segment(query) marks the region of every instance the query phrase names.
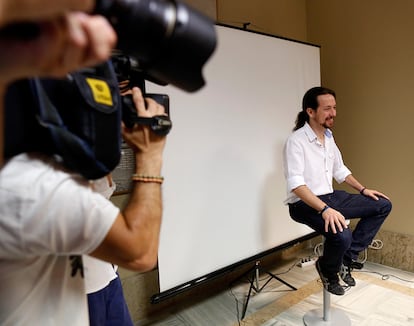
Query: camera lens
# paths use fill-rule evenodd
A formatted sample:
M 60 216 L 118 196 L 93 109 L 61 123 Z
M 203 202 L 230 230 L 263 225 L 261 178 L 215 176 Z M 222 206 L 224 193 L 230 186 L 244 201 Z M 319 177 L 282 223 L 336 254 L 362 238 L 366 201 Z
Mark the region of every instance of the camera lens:
M 117 48 L 126 54 L 134 57 L 139 64 L 139 68 L 152 78 L 161 82 L 168 83 L 187 91 L 196 91 L 205 84 L 202 74 L 202 68 L 216 47 L 216 33 L 214 23 L 207 17 L 180 2 L 168 0 L 101 0 L 97 1 L 96 12 L 105 16 L 110 21 L 117 33 L 118 37 Z

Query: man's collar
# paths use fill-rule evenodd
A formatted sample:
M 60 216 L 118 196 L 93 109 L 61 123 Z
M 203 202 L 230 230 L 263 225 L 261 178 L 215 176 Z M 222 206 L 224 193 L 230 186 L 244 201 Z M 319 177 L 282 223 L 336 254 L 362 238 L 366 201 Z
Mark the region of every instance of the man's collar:
M 305 122 L 304 129 L 310 143 L 311 142 L 315 141 L 317 139 L 317 135 L 316 134 L 310 126 L 308 122 Z M 325 136 L 329 138 L 332 138 L 332 131 L 329 129 L 325 129 Z
M 331 130 L 330 129 L 326 129 L 325 132 L 325 136 L 329 137 L 327 138 L 332 138 L 332 134 L 333 134 Z

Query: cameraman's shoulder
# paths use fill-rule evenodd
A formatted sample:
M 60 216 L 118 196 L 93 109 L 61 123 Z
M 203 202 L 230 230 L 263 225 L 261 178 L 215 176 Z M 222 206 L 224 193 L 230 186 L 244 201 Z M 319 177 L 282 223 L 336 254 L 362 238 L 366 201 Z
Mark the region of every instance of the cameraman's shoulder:
M 2 187 L 18 189 L 25 192 L 35 191 L 36 189 L 40 191 L 46 191 L 56 189 L 67 185 L 66 180 L 69 180 L 77 185 L 88 186 L 88 181 L 79 175 L 66 170 L 58 157 L 41 153 L 21 153 L 10 158 L 6 161 L 3 167 L 0 171 L 0 178 Z

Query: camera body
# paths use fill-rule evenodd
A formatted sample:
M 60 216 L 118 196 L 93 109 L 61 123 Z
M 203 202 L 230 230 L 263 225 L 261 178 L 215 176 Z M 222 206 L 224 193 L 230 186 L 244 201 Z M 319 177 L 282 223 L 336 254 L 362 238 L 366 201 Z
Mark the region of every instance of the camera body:
M 129 56 L 125 55 L 118 51 L 113 54 L 111 59 L 118 82 L 128 81 L 128 88 L 139 87 L 144 96 L 151 98 L 164 107 L 166 115 L 159 115 L 152 118 L 143 118 L 138 116 L 132 99 L 132 95 L 125 95 L 121 97 L 122 111 L 122 120 L 127 128 L 132 128 L 135 123 L 150 125 L 152 131 L 160 135 L 164 136 L 168 134 L 172 127 L 172 123 L 170 118 L 169 97 L 167 94 L 160 94 L 146 93 L 144 75 L 140 70 L 135 68 L 131 58 Z

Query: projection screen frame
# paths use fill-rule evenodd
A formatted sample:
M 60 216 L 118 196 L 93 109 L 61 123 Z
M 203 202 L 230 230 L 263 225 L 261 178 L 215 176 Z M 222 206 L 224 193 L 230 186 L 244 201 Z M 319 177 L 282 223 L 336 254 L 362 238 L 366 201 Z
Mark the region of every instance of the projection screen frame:
M 218 268 L 211 272 L 206 273 L 202 276 L 192 278 L 191 280 L 180 283 L 165 290 L 162 289 L 151 297 L 151 303 L 155 304 L 170 298 L 178 294 L 182 293 L 219 277 L 220 276 L 233 271 L 238 268 L 248 263 L 257 261 L 268 255 L 280 250 L 285 249 L 315 237 L 318 234 L 309 229 L 308 233 L 306 233 L 270 248 L 254 253 L 227 265 L 221 268 Z M 319 45 L 309 43 L 259 32 L 247 30 L 240 28 L 223 24 L 216 24 L 221 28 L 228 28 L 232 30 L 236 30 L 250 33 L 258 35 L 305 45 L 320 49 Z M 175 123 L 174 118 L 174 107 L 172 107 L 172 112 L 171 112 L 173 124 Z M 320 82 L 320 61 L 318 67 L 319 71 L 319 84 Z M 173 103 L 174 98 L 170 96 L 170 103 Z M 174 126 L 172 133 L 173 135 L 175 131 L 174 128 L 178 126 Z M 320 60 L 320 54 L 318 51 L 318 59 Z M 150 89 L 151 93 L 155 93 L 153 89 Z M 160 267 L 158 264 L 158 272 L 160 272 Z M 211 83 L 211 81 L 207 79 L 207 83 Z M 291 121 L 292 127 L 294 121 Z M 156 87 L 156 89 L 164 89 Z M 167 165 L 168 161 L 164 164 Z M 302 99 L 298 99 L 299 102 Z M 298 109 L 300 104 L 298 103 Z
M 159 293 L 155 294 L 151 297 L 151 303 L 156 304 L 182 293 L 201 285 L 202 285 L 231 272 L 249 263 L 259 261 L 263 258 L 278 251 L 289 248 L 311 239 L 319 235 L 315 231 L 304 236 L 288 242 L 281 245 L 265 251 L 256 255 L 252 256 L 213 272 L 200 277 L 175 287 Z

